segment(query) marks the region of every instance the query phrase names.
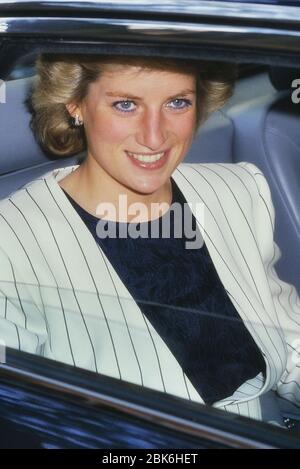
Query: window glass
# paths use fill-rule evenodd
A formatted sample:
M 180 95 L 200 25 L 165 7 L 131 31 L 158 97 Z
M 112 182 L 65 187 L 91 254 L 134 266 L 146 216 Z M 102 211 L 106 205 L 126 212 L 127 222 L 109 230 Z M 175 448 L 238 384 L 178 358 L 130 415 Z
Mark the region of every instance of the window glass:
M 14 111 L 23 105 L 28 90 L 21 79 L 35 74 L 33 60 L 29 58 L 18 65 L 11 73 L 7 86 L 9 99 L 0 105 L 1 121 L 8 126 L 2 148 L 1 197 L 12 196 L 0 204 L 1 228 L 0 319 L 1 362 L 5 362 L 5 346 L 11 347 L 158 391 L 286 428 L 298 434 L 300 428 L 299 393 L 299 333 L 298 262 L 291 262 L 300 252 L 292 246 L 298 239 L 287 237 L 286 224 L 291 223 L 271 183 L 274 176 L 279 183 L 284 178 L 290 209 L 299 215 L 297 167 L 292 150 L 284 155 L 294 171 L 286 172 L 287 165 L 281 166 L 274 150 L 277 172 L 265 172 L 265 153 L 255 146 L 268 122 L 264 114 L 273 107 L 285 111 L 272 114 L 270 128 L 263 140 L 270 150 L 281 147 L 287 139 L 280 139 L 283 131 L 297 137 L 299 119 L 297 70 L 271 69 L 253 65 L 242 66 L 232 97 L 221 110 L 212 114 L 196 136 L 186 158 L 193 183 L 187 186 L 185 173 L 179 174 L 172 191 L 181 186 L 186 198 L 191 196 L 190 207 L 199 222 L 198 231 L 207 241 L 197 248 L 205 253 L 189 262 L 182 253 L 181 263 L 175 262 L 179 247 L 176 243 L 156 252 L 144 244 L 144 252 L 132 243 L 132 257 L 125 258 L 120 244 L 115 246 L 114 257 L 109 257 L 103 242 L 110 224 L 94 225 L 96 232 L 89 231 L 83 220 L 84 208 L 58 186 L 58 180 L 77 169 L 79 165 L 73 160 L 49 160 L 33 140 L 29 125 L 29 109 L 22 109 L 25 125 L 16 132 Z M 135 277 L 134 286 L 150 295 L 147 300 L 127 291 L 125 275 Z M 272 242 L 274 223 L 272 197 L 276 211 L 275 240 L 283 254 L 277 267 L 278 277 L 273 267 L 274 260 L 280 258 L 278 249 Z M 134 226 L 126 236 L 132 239 L 140 237 L 155 239 L 150 232 L 140 232 L 141 226 Z M 167 228 L 183 215 L 178 205 L 171 218 L 163 217 Z M 161 258 L 154 270 L 145 267 L 151 255 Z M 199 197 L 200 213 L 192 203 L 191 185 Z M 197 181 L 197 162 L 205 168 L 200 185 Z M 30 183 L 22 193 L 14 192 L 33 179 L 38 181 L 36 185 Z M 123 99 L 124 113 L 134 100 Z M 159 300 L 167 290 L 169 304 Z M 27 253 L 29 238 L 33 244 Z M 41 260 L 36 265 L 35 256 Z M 172 106 L 179 103 L 173 99 Z

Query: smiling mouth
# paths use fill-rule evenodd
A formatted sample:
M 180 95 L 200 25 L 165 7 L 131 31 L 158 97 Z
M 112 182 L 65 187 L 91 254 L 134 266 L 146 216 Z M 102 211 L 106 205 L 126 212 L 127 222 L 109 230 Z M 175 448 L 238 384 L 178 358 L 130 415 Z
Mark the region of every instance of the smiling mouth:
M 127 155 L 141 162 L 146 163 L 153 163 L 160 160 L 164 155 L 165 155 L 166 151 L 149 154 L 134 153 L 127 151 L 126 150 Z

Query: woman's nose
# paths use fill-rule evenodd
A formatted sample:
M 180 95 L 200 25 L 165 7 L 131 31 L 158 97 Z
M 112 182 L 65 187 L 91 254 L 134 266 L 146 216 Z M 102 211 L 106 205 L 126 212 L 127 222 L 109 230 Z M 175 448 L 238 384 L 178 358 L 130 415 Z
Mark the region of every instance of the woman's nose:
M 139 128 L 137 134 L 137 142 L 141 145 L 150 149 L 153 151 L 157 150 L 161 150 L 166 140 L 166 135 L 165 124 L 164 119 L 160 111 L 146 111 L 139 124 Z

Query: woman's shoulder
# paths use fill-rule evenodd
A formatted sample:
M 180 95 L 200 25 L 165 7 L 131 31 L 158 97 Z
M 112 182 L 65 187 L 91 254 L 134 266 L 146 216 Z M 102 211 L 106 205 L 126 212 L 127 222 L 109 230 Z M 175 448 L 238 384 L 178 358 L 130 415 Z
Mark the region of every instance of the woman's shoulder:
M 184 162 L 179 165 L 178 169 L 189 172 L 191 170 L 200 172 L 204 171 L 211 172 L 217 171 L 218 173 L 222 173 L 227 174 L 232 173 L 236 174 L 251 173 L 254 175 L 258 173 L 262 174 L 262 172 L 256 165 L 251 162 L 242 161 L 242 162 L 233 163 L 217 162 Z
M 253 192 L 257 192 L 258 186 L 262 182 L 267 185 L 266 180 L 261 170 L 253 163 L 243 161 L 245 162 L 231 163 L 214 162 L 196 163 L 182 163 L 177 168 L 177 174 L 182 176 L 185 179 L 190 182 L 192 181 L 201 184 L 204 180 L 216 190 L 222 190 L 222 187 L 229 186 L 232 191 L 239 191 L 244 190 Z
M 31 180 L 16 190 L 11 193 L 7 197 L 0 200 L 0 211 L 8 209 L 12 210 L 13 205 L 19 203 L 25 204 L 31 200 L 33 202 L 35 198 L 39 198 L 41 200 L 53 199 L 57 194 L 57 190 L 59 191 L 58 181 L 78 166 L 70 166 L 68 167 L 58 168 L 46 172 L 36 178 Z
M 67 213 L 68 203 L 57 181 L 65 174 L 64 168 L 57 170 L 52 170 L 31 181 L 24 186 L 0 201 L 0 253 L 5 253 L 14 264 L 24 262 L 24 254 L 33 250 L 40 253 L 38 246 L 41 240 L 47 247 L 47 243 L 51 238 L 53 225 L 58 226 L 65 225 L 64 218 L 64 213 Z
M 4 199 L 0 200 L 0 224 L 8 224 L 12 226 L 16 223 L 21 223 L 22 221 L 28 221 L 33 216 L 36 218 L 45 216 L 50 209 L 56 205 L 56 202 L 61 195 L 61 190 L 57 181 L 73 169 L 73 165 L 69 167 L 52 170 L 46 172 L 37 178 L 30 181 Z
M 22 210 L 26 209 L 31 198 L 31 192 L 37 193 L 42 193 L 45 185 L 45 180 L 49 177 L 48 173 L 44 175 L 27 183 L 23 186 L 9 194 L 8 196 L 0 201 L 0 213 L 5 214 L 3 213 L 10 212 L 14 212 L 19 209 Z

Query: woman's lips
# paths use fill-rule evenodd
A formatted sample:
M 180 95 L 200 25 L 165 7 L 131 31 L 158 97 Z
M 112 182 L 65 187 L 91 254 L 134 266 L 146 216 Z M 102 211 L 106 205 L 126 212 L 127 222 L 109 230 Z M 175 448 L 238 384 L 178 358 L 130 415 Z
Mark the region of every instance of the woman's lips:
M 127 157 L 128 157 L 132 164 L 140 168 L 142 168 L 148 170 L 152 170 L 161 168 L 166 162 L 168 158 L 170 151 L 171 150 L 167 150 L 163 152 L 156 152 L 155 154 L 143 155 L 144 156 L 157 156 L 163 153 L 163 154 L 157 161 L 149 162 L 145 161 L 141 161 L 133 156 L 142 156 L 141 154 L 137 153 L 132 153 L 127 151 L 125 152 Z

